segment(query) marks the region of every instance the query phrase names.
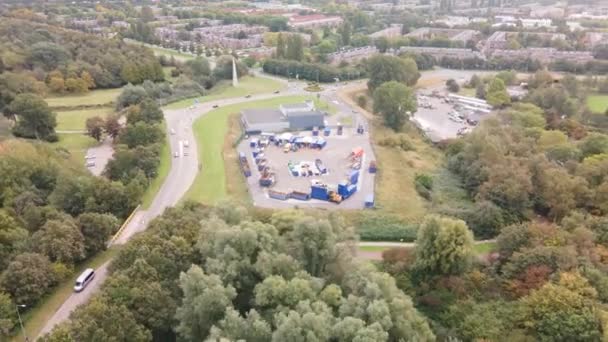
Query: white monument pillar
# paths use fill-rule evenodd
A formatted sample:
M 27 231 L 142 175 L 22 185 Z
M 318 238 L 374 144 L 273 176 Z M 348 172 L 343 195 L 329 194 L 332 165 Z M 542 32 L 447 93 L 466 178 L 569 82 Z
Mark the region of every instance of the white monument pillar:
M 238 85 L 238 78 L 236 64 L 234 56 L 232 59 L 232 74 L 233 72 L 232 83 L 233 87 L 239 86 Z

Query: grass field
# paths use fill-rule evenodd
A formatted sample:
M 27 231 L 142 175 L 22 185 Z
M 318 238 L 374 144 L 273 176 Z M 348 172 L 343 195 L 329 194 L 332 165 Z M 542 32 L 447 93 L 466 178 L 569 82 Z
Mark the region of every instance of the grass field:
M 59 107 L 63 108 L 66 107 L 91 106 L 96 105 L 105 105 L 115 101 L 116 97 L 120 94 L 123 88 L 115 88 L 111 89 L 105 89 L 93 90 L 85 94 L 75 95 L 69 95 L 45 98 L 49 106 L 54 108 Z
M 603 95 L 596 94 L 592 95 L 587 96 L 587 105 L 591 111 L 598 113 L 604 113 L 608 108 L 608 95 Z
M 51 144 L 53 146 L 66 149 L 71 155 L 73 160 L 82 162 L 88 148 L 98 145 L 97 141 L 90 137 L 82 134 L 58 134 L 59 138 L 58 142 Z
M 229 116 L 236 113 L 245 108 L 250 109 L 255 108 L 276 107 L 281 104 L 300 102 L 311 98 L 307 96 L 286 96 L 265 100 L 246 102 L 219 108 L 211 111 L 196 121 L 193 126 L 194 132 L 198 147 L 199 161 L 202 165 L 202 169 L 197 176 L 192 186 L 186 194 L 184 198 L 208 204 L 213 204 L 229 197 L 228 188 L 226 183 L 227 177 L 224 157 L 222 152 L 229 126 Z M 231 177 L 234 171 L 231 171 Z
M 143 196 L 141 201 L 142 209 L 147 209 L 151 204 L 153 200 L 160 188 L 164 182 L 170 170 L 171 166 L 171 154 L 169 140 L 169 136 L 165 134 L 165 140 L 161 148 L 160 163 L 158 170 L 158 174 L 156 178 L 151 182 Z M 164 126 L 162 131 L 165 131 Z
M 474 245 L 474 250 L 475 254 L 480 255 L 487 254 L 493 252 L 497 250 L 497 246 L 496 242 L 485 242 L 483 243 L 479 243 Z
M 378 169 L 375 188 L 376 207 L 391 214 L 395 214 L 414 223 L 418 222 L 428 213 L 430 205 L 426 200 L 419 196 L 415 189 L 414 178 L 417 173 L 432 173 L 440 167 L 442 159 L 442 153 L 426 141 L 414 127 L 406 127 L 403 133 L 414 150 L 406 151 L 399 148 L 379 145 L 379 141 L 388 137 L 397 135 L 394 131 L 384 126 L 378 118 L 368 111 L 373 107 L 373 102 L 365 89 L 354 89 L 349 92 L 342 94 L 341 98 L 352 105 L 356 106 L 358 96 L 363 95 L 367 98 L 366 108 L 360 110 L 370 119 L 371 138 L 374 148 Z
M 24 323 L 25 329 L 30 340 L 34 340 L 46 323 L 65 301 L 73 292 L 74 280 L 75 276 L 79 274 L 86 268 L 96 268 L 112 258 L 120 251 L 116 246 L 109 249 L 84 262 L 75 269 L 72 276 L 62 282 L 53 290 L 51 294 L 42 299 L 41 302 L 22 316 Z M 10 341 L 17 342 L 22 342 L 22 336 L 19 330 L 19 334 L 13 337 Z
M 210 90 L 209 94 L 198 98 L 200 102 L 206 102 L 237 97 L 243 97 L 249 94 L 253 95 L 263 93 L 270 93 L 277 90 L 281 90 L 285 88 L 284 84 L 278 81 L 261 77 L 246 77 L 239 80 L 239 85 L 233 88 L 230 81 L 222 81 L 215 86 Z M 187 107 L 193 104 L 194 98 L 191 98 L 169 104 L 164 108 L 171 109 L 177 109 Z
M 496 242 L 485 242 L 481 243 L 475 243 L 473 247 L 474 254 L 479 256 L 488 254 L 492 252 L 496 251 L 497 247 Z M 387 246 L 359 246 L 358 249 L 364 252 L 382 252 L 391 248 Z
M 109 107 L 101 107 L 103 108 L 85 109 L 78 110 L 60 111 L 56 111 L 57 117 L 57 124 L 56 130 L 85 130 L 85 124 L 87 119 L 95 116 L 99 116 L 105 118 L 108 114 L 112 113 L 112 109 Z

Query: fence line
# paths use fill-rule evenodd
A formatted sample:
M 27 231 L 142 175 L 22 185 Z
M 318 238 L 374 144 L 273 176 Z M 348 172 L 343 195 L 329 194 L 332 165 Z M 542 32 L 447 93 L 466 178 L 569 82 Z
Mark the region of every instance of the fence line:
M 119 229 L 113 236 L 108 243 L 109 248 L 120 235 L 125 228 L 130 222 L 141 206 L 142 205 L 138 205 L 127 218 Z

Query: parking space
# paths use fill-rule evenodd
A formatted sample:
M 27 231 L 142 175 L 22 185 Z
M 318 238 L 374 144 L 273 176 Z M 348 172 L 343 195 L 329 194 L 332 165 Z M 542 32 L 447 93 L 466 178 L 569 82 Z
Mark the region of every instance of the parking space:
M 415 122 L 427 135 L 433 142 L 454 138 L 468 133 L 482 120 L 486 119 L 492 115 L 491 111 L 481 100 L 459 96 L 436 90 L 430 91 L 424 90 L 418 92 L 417 96 L 418 106 L 417 112 L 412 115 L 411 120 Z
M 330 135 L 321 137 L 326 141 L 326 145 L 322 149 L 305 147 L 309 144 L 301 144 L 299 149 L 286 151 L 285 143 L 275 144 L 271 143 L 261 151 L 269 171 L 265 175 L 272 176 L 274 183 L 269 187 L 260 186 L 260 179 L 264 171 L 260 171 L 253 156 L 253 151 L 257 148 L 251 148 L 251 139 L 244 139 L 236 149 L 246 157 L 251 170 L 251 176 L 246 179 L 255 206 L 271 208 L 312 207 L 331 209 L 359 209 L 364 207 L 366 197 L 374 192 L 375 175 L 368 172 L 369 161 L 375 160 L 367 132 L 358 135 L 356 129 L 344 128 L 343 135 L 336 135 L 336 129 L 332 129 Z M 311 184 L 316 183 L 326 184 L 328 189 L 336 191 L 339 183 L 349 179 L 349 175 L 352 171 L 353 162 L 351 158 L 352 150 L 360 147 L 363 152 L 360 162 L 359 176 L 356 183 L 357 191 L 351 196 L 338 204 L 328 201 L 315 199 L 301 200 L 291 198 L 284 200 L 269 197 L 269 192 L 311 194 Z M 313 137 L 310 131 L 295 134 L 303 139 L 316 141 L 317 137 Z M 327 169 L 326 173 L 319 172 L 316 160 L 321 162 L 323 168 Z

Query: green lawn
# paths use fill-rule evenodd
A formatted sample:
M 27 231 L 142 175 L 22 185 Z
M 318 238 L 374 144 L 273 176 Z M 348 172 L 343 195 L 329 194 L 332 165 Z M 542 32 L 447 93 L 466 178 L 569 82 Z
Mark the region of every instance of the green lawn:
M 199 161 L 202 165 L 202 169 L 197 176 L 193 184 L 186 194 L 184 198 L 208 204 L 213 204 L 228 197 L 227 192 L 225 168 L 222 148 L 228 129 L 228 118 L 230 114 L 237 113 L 243 109 L 277 107 L 281 104 L 294 103 L 301 102 L 311 97 L 307 96 L 286 96 L 265 100 L 246 102 L 219 108 L 211 111 L 196 121 L 193 126 L 195 137 L 198 145 L 198 157 Z
M 42 329 L 46 323 L 67 299 L 73 293 L 74 279 L 78 275 L 86 268 L 96 268 L 114 257 L 119 251 L 118 247 L 113 247 L 84 262 L 76 268 L 72 276 L 65 280 L 54 289 L 51 294 L 43 298 L 35 307 L 28 311 L 22 316 L 24 323 L 25 329 L 29 338 L 33 341 Z M 14 342 L 22 342 L 22 336 L 19 330 L 19 334 L 10 339 Z
M 108 114 L 112 113 L 112 109 L 109 107 L 102 107 L 104 108 L 84 109 L 79 110 L 59 111 L 56 112 L 57 116 L 57 125 L 56 130 L 85 130 L 85 124 L 87 119 L 95 116 L 99 116 L 105 118 Z
M 142 198 L 142 209 L 147 209 L 151 204 L 157 193 L 164 182 L 170 170 L 171 166 L 171 154 L 169 140 L 169 136 L 165 133 L 165 140 L 161 148 L 160 163 L 158 170 L 158 174 L 156 178 L 151 182 L 147 189 Z
M 62 107 L 60 108 L 70 107 L 104 105 L 109 104 L 115 100 L 122 90 L 122 88 L 114 88 L 112 89 L 104 89 L 94 90 L 85 94 L 60 96 L 45 98 L 50 107 Z
M 90 137 L 82 134 L 58 134 L 59 138 L 58 142 L 51 145 L 59 148 L 65 148 L 72 155 L 72 159 L 76 161 L 84 162 L 84 157 L 88 148 L 98 145 L 97 141 Z
M 598 113 L 604 113 L 608 108 L 608 95 L 603 95 L 596 94 L 592 95 L 587 96 L 587 105 L 591 111 Z
M 493 252 L 497 250 L 497 246 L 496 242 L 485 242 L 483 243 L 478 243 L 474 245 L 474 250 L 477 255 L 483 254 L 487 254 Z
M 231 81 L 222 81 L 215 86 L 210 90 L 209 94 L 198 98 L 200 102 L 206 102 L 237 97 L 243 97 L 249 94 L 254 95 L 254 94 L 269 93 L 284 89 L 285 85 L 278 81 L 272 79 L 260 77 L 246 77 L 239 80 L 239 85 L 236 87 L 232 87 Z M 169 104 L 163 108 L 170 109 L 177 109 L 187 107 L 193 104 L 195 98 L 191 98 Z

